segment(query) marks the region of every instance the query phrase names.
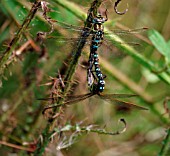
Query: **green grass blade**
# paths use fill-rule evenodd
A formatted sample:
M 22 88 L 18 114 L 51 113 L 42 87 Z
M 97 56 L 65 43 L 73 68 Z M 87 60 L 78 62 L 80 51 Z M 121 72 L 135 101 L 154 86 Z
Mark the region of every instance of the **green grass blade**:
M 149 32 L 148 30 L 148 36 L 151 41 L 152 42 L 154 46 L 158 51 L 159 52 L 164 56 L 168 64 L 169 62 L 170 64 L 170 55 L 169 57 L 170 53 L 170 48 L 169 44 L 165 41 L 163 37 L 158 31 L 154 30 L 150 30 Z

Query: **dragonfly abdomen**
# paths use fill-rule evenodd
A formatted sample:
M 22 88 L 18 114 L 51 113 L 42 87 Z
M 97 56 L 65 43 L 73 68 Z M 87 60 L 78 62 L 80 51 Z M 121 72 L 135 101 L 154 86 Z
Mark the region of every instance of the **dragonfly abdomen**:
M 105 85 L 104 77 L 101 71 L 99 64 L 99 62 L 97 50 L 94 50 L 93 53 L 94 59 L 94 63 L 95 73 L 98 80 L 97 81 L 97 88 L 99 92 L 103 92 Z
M 104 32 L 104 28 L 103 24 L 106 20 L 107 22 L 107 15 L 106 18 L 102 17 L 99 13 L 99 15 L 92 19 L 93 27 L 93 35 L 91 44 L 90 49 L 89 63 L 88 74 L 88 83 L 91 88 L 91 91 L 94 92 L 103 92 L 105 85 L 104 77 L 100 69 L 99 62 L 98 53 L 97 51 L 98 49 L 101 45 L 103 41 Z M 94 72 L 92 69 L 94 65 Z M 94 81 L 93 83 L 92 78 L 93 76 Z M 93 71 L 95 74 L 94 76 Z M 95 82 L 96 81 L 98 82 Z

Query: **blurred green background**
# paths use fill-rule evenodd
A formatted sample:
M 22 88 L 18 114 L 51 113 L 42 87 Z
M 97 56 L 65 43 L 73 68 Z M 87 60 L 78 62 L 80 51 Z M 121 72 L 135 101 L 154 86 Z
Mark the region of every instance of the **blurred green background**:
M 138 94 L 139 96 L 125 101 L 130 101 L 141 106 L 147 107 L 149 111 L 143 111 L 115 106 L 97 98 L 91 98 L 77 104 L 71 106 L 64 110 L 62 118 L 62 126 L 66 123 L 70 123 L 74 125 L 81 122 L 86 126 L 90 124 L 98 125 L 100 129 L 104 127 L 109 131 L 115 131 L 119 129 L 117 122 L 120 118 L 124 118 L 127 123 L 127 131 L 120 135 L 115 136 L 101 135 L 93 133 L 81 134 L 74 144 L 70 146 L 67 142 L 65 148 L 57 150 L 62 141 L 58 142 L 54 141 L 50 144 L 44 155 L 50 156 L 54 155 L 75 156 L 83 155 L 112 156 L 147 156 L 158 155 L 162 147 L 162 142 L 167 135 L 166 131 L 169 125 L 170 107 L 170 102 L 163 103 L 170 95 L 170 84 L 157 76 L 159 74 L 165 72 L 168 80 L 170 77 L 170 72 L 166 60 L 168 60 L 149 40 L 147 31 L 143 31 L 135 36 L 131 34 L 121 34 L 119 37 L 129 43 L 138 43 L 138 46 L 132 45 L 140 56 L 147 58 L 148 62 L 151 61 L 153 65 L 158 71 L 152 71 L 141 63 L 138 59 L 123 53 L 119 48 L 116 48 L 108 42 L 103 44 L 99 51 L 101 67 L 105 75 L 107 75 L 105 93 L 129 93 Z M 37 98 L 48 97 L 51 88 L 47 85 L 41 85 L 50 82 L 49 76 L 55 77 L 59 69 L 62 75 L 67 67 L 67 60 L 72 57 L 72 49 L 75 45 L 77 41 L 68 39 L 68 37 L 76 38 L 79 36 L 79 32 L 72 30 L 71 26 L 67 29 L 61 24 L 55 25 L 53 33 L 47 36 L 43 41 L 39 42 L 36 39 L 36 33 L 40 32 L 50 31 L 50 26 L 44 19 L 43 14 L 40 8 L 24 33 L 22 38 L 15 48 L 16 55 L 13 54 L 9 60 L 1 83 L 0 94 L 0 155 L 27 155 L 31 154 L 25 149 L 20 151 L 20 146 L 34 149 L 36 142 L 47 123 L 47 118 L 42 115 L 42 110 L 46 103 L 37 100 Z M 107 7 L 109 21 L 104 24 L 109 30 L 120 29 L 132 29 L 146 27 L 157 30 L 168 43 L 170 36 L 170 30 L 169 26 L 170 22 L 170 1 L 166 0 L 162 1 L 156 0 L 147 1 L 135 0 L 122 0 L 119 6 L 119 10 L 124 10 L 128 2 L 128 12 L 122 16 L 116 14 L 113 8 L 114 2 L 107 0 L 101 6 L 99 11 L 104 12 Z M 0 0 L 0 56 L 2 57 L 5 50 L 21 26 L 29 11 L 33 1 L 19 0 Z M 77 0 L 66 1 L 70 3 L 69 9 L 64 5 L 65 0 L 63 0 L 63 6 L 55 0 L 47 0 L 51 9 L 49 16 L 53 19 L 83 28 L 85 17 L 83 14 L 86 14 L 91 5 L 92 0 L 83 1 Z M 72 95 L 81 94 L 89 92 L 86 80 L 86 70 L 82 65 L 87 65 L 89 49 L 88 43 L 83 50 L 74 78 L 76 82 L 72 88 Z M 60 38 L 64 39 L 61 42 Z M 160 46 L 164 44 L 161 42 Z M 19 146 L 12 146 L 10 144 Z

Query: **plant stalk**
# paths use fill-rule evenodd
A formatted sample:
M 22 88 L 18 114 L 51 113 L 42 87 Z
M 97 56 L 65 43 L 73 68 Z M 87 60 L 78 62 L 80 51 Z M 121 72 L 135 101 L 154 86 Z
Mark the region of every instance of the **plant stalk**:
M 19 42 L 22 36 L 22 35 L 26 30 L 30 23 L 34 17 L 37 11 L 40 6 L 41 5 L 40 0 L 36 0 L 31 9 L 28 15 L 24 21 L 21 27 L 18 31 L 16 35 L 9 44 L 9 45 L 4 53 L 4 54 L 1 59 L 0 62 L 0 77 L 2 77 L 5 68 L 9 59 L 16 47 L 18 42 Z

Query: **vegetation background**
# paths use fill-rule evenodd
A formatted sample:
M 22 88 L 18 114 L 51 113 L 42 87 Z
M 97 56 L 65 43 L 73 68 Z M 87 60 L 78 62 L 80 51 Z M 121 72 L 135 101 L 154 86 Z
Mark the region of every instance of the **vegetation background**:
M 170 72 L 168 68 L 170 64 L 169 50 L 167 53 L 163 49 L 169 49 L 170 45 L 168 41 L 170 37 L 170 1 L 166 0 L 161 1 L 157 0 L 144 1 L 138 0 L 122 0 L 119 6 L 119 10 L 123 10 L 128 6 L 128 12 L 122 16 L 116 14 L 113 8 L 114 2 L 108 0 L 103 2 L 100 8 L 101 12 L 107 8 L 109 21 L 104 24 L 109 30 L 120 29 L 132 29 L 144 27 L 157 30 L 161 35 L 156 32 L 151 30 L 139 33 L 136 37 L 131 34 L 121 34 L 119 37 L 130 43 L 135 42 L 141 45 L 133 47 L 136 48 L 136 55 L 127 54 L 122 48 L 117 48 L 112 44 L 103 44 L 100 50 L 100 62 L 103 73 L 107 75 L 105 93 L 130 93 L 137 94 L 140 96 L 126 100 L 148 108 L 148 111 L 144 111 L 116 106 L 114 106 L 98 98 L 90 98 L 67 108 L 62 115 L 62 125 L 73 125 L 80 124 L 80 126 L 96 125 L 100 128 L 105 128 L 109 131 L 115 131 L 120 128 L 116 123 L 120 118 L 124 118 L 127 123 L 127 129 L 125 133 L 113 136 L 107 135 L 101 135 L 94 133 L 81 133 L 73 139 L 71 137 L 75 132 L 71 131 L 58 141 L 52 141 L 46 150 L 45 155 L 62 155 L 66 156 L 93 155 L 101 156 L 104 155 L 127 156 L 170 155 L 170 150 L 168 150 L 170 142 L 169 118 L 170 116 L 168 98 L 170 95 Z M 76 43 L 73 39 L 78 37 L 79 32 L 75 31 L 70 27 L 66 29 L 62 24 L 55 25 L 52 34 L 48 35 L 40 42 L 36 41 L 38 31 L 45 32 L 50 30 L 50 24 L 44 19 L 42 10 L 40 9 L 25 31 L 20 41 L 16 43 L 16 46 L 12 54 L 5 64 L 5 71 L 2 77 L 0 92 L 0 155 L 28 155 L 35 149 L 37 141 L 41 137 L 41 133 L 47 123 L 47 117 L 42 115 L 42 111 L 47 102 L 38 101 L 37 98 L 48 97 L 51 91 L 48 82 L 50 82 L 49 76 L 55 77 L 59 70 L 63 74 L 68 65 L 63 66 L 72 56 L 71 52 Z M 33 1 L 23 0 L 0 0 L 0 50 L 1 58 L 9 45 L 10 41 L 14 38 L 30 10 Z M 80 1 L 82 0 L 61 1 L 59 0 L 48 0 L 49 6 L 52 10 L 48 15 L 53 19 L 81 27 L 83 27 L 86 14 L 93 0 Z M 86 69 L 81 65 L 86 65 L 88 59 L 89 49 L 88 43 L 82 53 L 74 78 L 74 84 L 72 88 L 72 95 L 88 93 L 88 88 L 86 80 Z M 71 35 L 72 39 L 68 39 Z M 60 38 L 64 39 L 61 42 Z

